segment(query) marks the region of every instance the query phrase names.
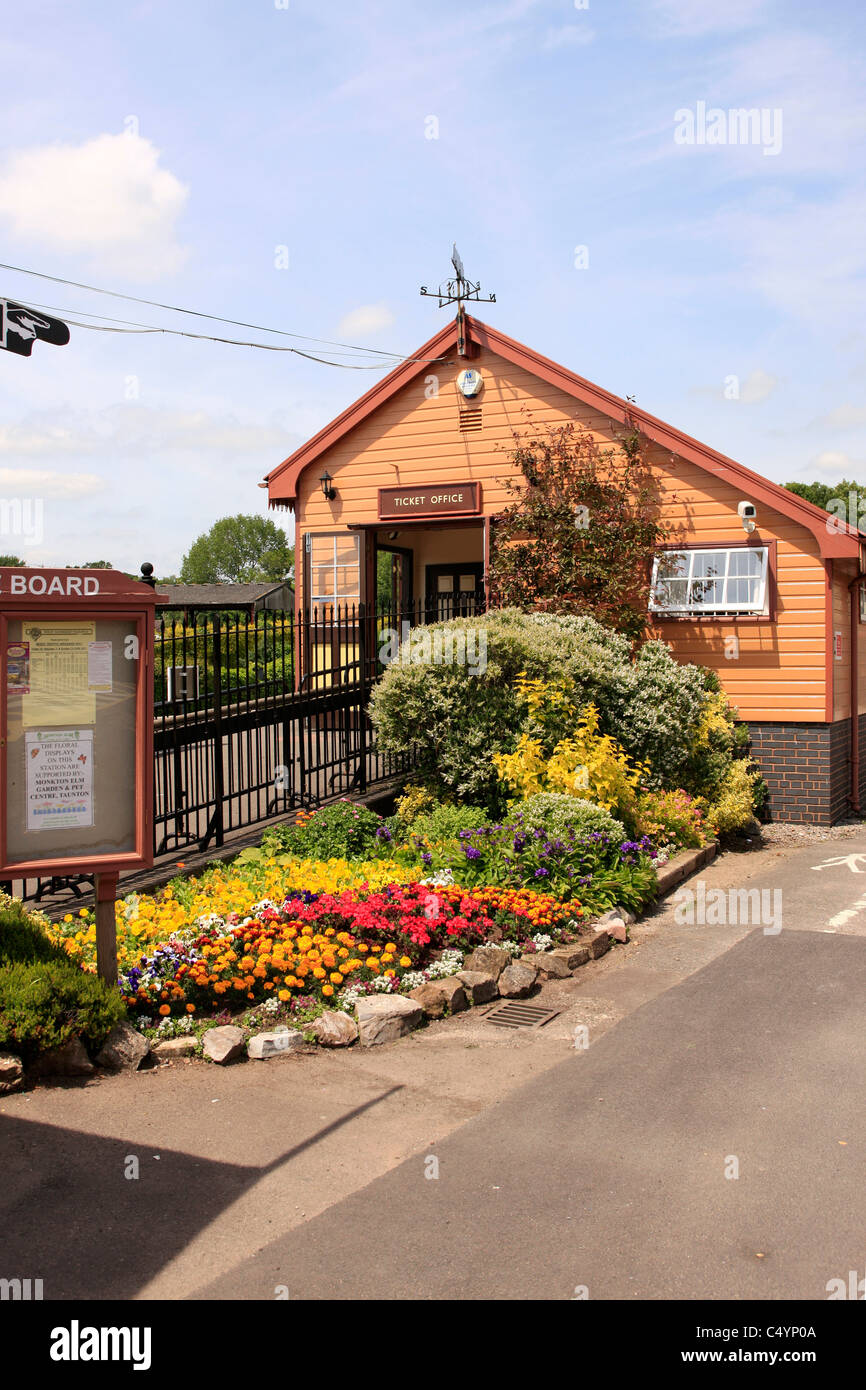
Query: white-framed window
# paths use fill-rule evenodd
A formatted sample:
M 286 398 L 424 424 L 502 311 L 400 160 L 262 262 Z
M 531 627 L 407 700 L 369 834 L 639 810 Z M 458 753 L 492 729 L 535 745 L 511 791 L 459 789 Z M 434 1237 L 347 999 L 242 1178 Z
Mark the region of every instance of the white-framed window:
M 741 546 L 728 548 L 720 547 L 661 551 L 654 559 L 649 608 L 651 612 L 672 614 L 721 615 L 745 613 L 763 614 L 768 612 L 768 546 Z
M 308 559 L 308 599 L 311 610 L 317 614 L 326 609 L 357 604 L 360 600 L 361 556 L 360 537 L 354 533 L 324 534 L 307 533 L 305 546 Z

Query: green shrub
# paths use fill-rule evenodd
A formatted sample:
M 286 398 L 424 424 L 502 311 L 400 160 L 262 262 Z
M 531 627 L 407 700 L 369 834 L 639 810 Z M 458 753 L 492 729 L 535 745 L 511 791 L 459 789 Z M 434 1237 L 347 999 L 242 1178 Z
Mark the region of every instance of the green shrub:
M 90 1052 L 98 1050 L 112 1027 L 127 1015 L 119 990 L 77 966 L 62 948 L 51 943 L 36 920 L 31 922 L 20 904 L 8 901 L 0 910 L 0 1047 L 22 1056 L 27 1063 L 41 1052 L 63 1045 L 77 1034 Z
M 540 793 L 512 808 L 513 814 L 520 817 L 523 827 L 528 830 L 542 829 L 549 839 L 562 838 L 571 830 L 581 835 L 597 832 L 604 833 L 621 842 L 627 838 L 624 826 L 605 809 L 587 800 L 559 793 Z
M 731 834 L 751 827 L 754 822 L 754 803 L 759 774 L 746 760 L 738 759 L 731 764 L 718 795 L 709 808 L 707 819 L 716 835 Z
M 702 809 L 698 802 L 682 789 L 668 791 L 644 791 L 638 800 L 636 817 L 639 832 L 648 836 L 658 847 L 674 845 L 678 848 L 696 848 L 706 843 L 707 837 Z
M 416 753 L 419 780 L 435 792 L 482 805 L 497 814 L 502 813 L 502 793 L 493 760 L 494 754 L 512 752 L 526 719 L 526 703 L 515 686 L 519 676 L 564 683 L 574 704 L 583 707 L 592 702 L 599 709 L 600 731 L 614 737 L 634 760 L 648 762 L 658 783 L 682 784 L 680 773 L 688 761 L 706 698 L 702 668 L 677 663 L 664 642 L 646 642 L 633 659 L 630 641 L 587 617 L 526 613 L 510 609 L 436 625 L 427 630 L 435 640 L 436 633 L 471 634 L 478 654 L 482 638 L 486 643 L 485 661 L 462 664 L 435 662 L 435 644 L 429 657 L 391 663 L 373 690 L 370 708 L 379 746 L 386 752 Z M 545 731 L 556 741 L 572 732 L 565 727 Z
M 453 805 L 440 803 L 432 810 L 416 819 L 411 827 L 411 834 L 433 842 L 443 841 L 455 838 L 461 830 L 472 830 L 485 823 L 488 818 L 486 811 L 482 808 L 470 805 Z
M 419 817 L 428 815 L 439 803 L 432 791 L 420 785 L 410 785 L 396 801 L 395 814 L 392 819 L 395 829 L 409 829 Z
M 374 811 L 345 799 L 321 808 L 292 825 L 281 826 L 269 833 L 268 840 L 297 857 L 315 859 L 367 857 L 379 847 L 381 838 L 376 833 L 385 827 L 385 820 Z

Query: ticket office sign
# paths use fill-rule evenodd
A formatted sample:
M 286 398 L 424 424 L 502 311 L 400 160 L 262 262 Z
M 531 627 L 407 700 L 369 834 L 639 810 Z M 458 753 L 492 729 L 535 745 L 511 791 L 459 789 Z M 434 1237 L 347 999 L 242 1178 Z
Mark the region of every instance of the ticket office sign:
M 63 610 L 74 591 L 46 609 L 36 608 L 29 589 L 20 603 L 4 601 L 8 571 L 0 570 L 0 715 L 0 870 L 7 878 L 50 873 L 101 872 L 148 866 L 152 861 L 153 699 L 151 653 L 155 596 L 148 587 L 112 573 L 108 593 L 127 584 L 142 607 L 124 613 L 119 602 L 103 604 L 93 594 L 93 606 L 75 601 L 67 615 Z M 26 570 L 11 574 L 20 584 Z

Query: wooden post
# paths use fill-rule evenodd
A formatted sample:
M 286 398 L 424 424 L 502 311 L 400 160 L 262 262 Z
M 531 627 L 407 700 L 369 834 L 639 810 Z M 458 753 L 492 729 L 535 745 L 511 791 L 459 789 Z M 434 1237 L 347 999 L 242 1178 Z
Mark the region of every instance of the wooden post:
M 116 984 L 118 976 L 115 908 L 117 891 L 118 873 L 97 873 L 95 877 L 96 903 L 95 915 L 96 919 L 97 974 L 107 983 Z

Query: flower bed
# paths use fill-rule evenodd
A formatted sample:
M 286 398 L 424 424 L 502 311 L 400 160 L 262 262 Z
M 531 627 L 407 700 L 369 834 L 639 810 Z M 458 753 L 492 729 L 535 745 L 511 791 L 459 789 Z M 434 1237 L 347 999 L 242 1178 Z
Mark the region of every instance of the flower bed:
M 363 994 L 412 989 L 422 981 L 458 971 L 465 952 L 487 942 L 497 942 L 516 954 L 578 929 L 582 910 L 573 902 L 566 908 L 550 896 L 498 888 L 464 891 L 455 887 L 434 888 L 413 882 L 377 890 L 290 894 L 281 902 L 263 901 L 243 920 L 226 920 L 209 913 L 122 972 L 121 985 L 128 1009 L 148 1018 L 246 1008 L 275 999 L 288 1014 L 316 1003 L 350 1009 Z

